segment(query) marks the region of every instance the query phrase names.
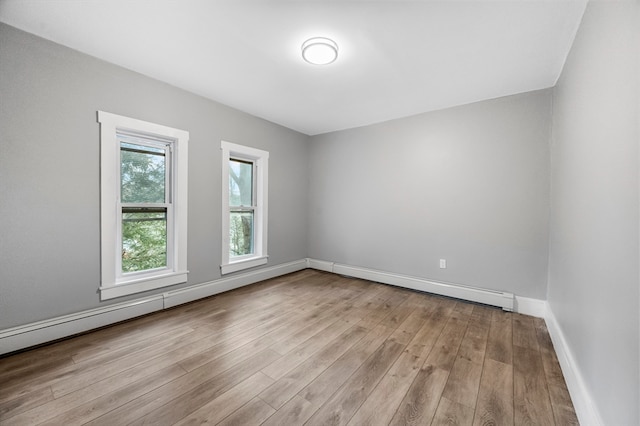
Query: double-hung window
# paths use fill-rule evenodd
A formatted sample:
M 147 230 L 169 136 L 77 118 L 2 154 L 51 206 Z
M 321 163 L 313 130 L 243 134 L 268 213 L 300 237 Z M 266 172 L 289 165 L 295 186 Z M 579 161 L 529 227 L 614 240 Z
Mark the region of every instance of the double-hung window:
M 222 153 L 222 256 L 221 273 L 224 274 L 261 265 L 267 263 L 267 204 L 268 152 L 223 141 L 221 145 Z
M 184 282 L 187 280 L 186 262 L 187 214 L 187 150 L 188 132 L 100 111 L 98 116 L 101 127 L 101 243 L 102 274 L 101 299 L 107 299 Z

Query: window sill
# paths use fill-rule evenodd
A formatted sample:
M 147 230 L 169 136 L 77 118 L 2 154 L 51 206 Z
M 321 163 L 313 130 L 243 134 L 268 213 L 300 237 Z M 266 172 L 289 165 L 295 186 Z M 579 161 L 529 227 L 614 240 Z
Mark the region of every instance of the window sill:
M 152 290 L 168 286 L 187 282 L 188 271 L 179 271 L 151 277 L 141 278 L 119 283 L 114 285 L 100 287 L 100 294 L 101 300 L 106 300 L 146 291 Z
M 256 257 L 227 264 L 221 265 L 221 274 L 223 275 L 247 269 L 266 264 L 269 256 L 263 256 L 261 257 Z

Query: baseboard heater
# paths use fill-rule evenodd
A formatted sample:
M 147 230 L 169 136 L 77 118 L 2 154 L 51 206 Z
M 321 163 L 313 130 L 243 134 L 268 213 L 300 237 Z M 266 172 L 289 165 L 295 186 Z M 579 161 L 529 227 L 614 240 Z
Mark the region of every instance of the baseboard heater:
M 11 328 L 0 331 L 0 355 L 27 348 L 161 310 L 267 279 L 308 268 L 326 271 L 338 274 L 456 298 L 500 307 L 508 311 L 514 311 L 514 298 L 513 294 L 433 281 L 375 270 L 312 259 L 301 259 L 296 261 L 265 268 L 179 289 L 148 297 L 109 305 Z
M 233 275 L 208 282 L 189 286 L 148 297 L 109 305 L 14 327 L 9 329 L 0 330 L 0 355 L 2 355 L 74 335 L 179 305 L 268 279 L 308 268 L 306 258 L 295 261 Z
M 307 259 L 307 267 L 347 276 L 416 290 L 499 307 L 506 311 L 514 311 L 514 295 L 510 293 L 479 288 L 450 283 L 446 283 L 366 268 L 352 266 L 319 260 Z

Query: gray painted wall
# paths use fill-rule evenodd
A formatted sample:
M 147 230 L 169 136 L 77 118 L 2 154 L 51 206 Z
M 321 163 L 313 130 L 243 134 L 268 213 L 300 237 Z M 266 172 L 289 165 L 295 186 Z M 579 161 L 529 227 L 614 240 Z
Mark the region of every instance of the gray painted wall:
M 310 158 L 309 256 L 313 258 L 442 281 L 512 292 L 518 295 L 540 299 L 546 299 L 548 247 L 549 172 L 549 149 L 551 118 L 551 91 L 542 91 L 492 100 L 355 129 L 319 135 L 312 138 Z M 438 269 L 441 257 L 448 261 L 447 269 Z
M 638 163 L 638 106 L 640 69 L 638 65 L 639 2 L 593 2 L 588 5 L 580 28 L 560 79 L 554 91 L 552 145 L 552 177 L 550 229 L 550 264 L 548 300 L 600 413 L 606 425 L 638 425 L 640 421 L 638 410 L 639 362 L 639 306 L 638 237 L 639 228 Z
M 95 111 L 102 110 L 187 130 L 190 134 L 189 159 L 189 231 L 188 252 L 189 284 L 203 283 L 220 277 L 221 243 L 221 204 L 220 139 L 270 151 L 269 202 L 269 266 L 303 258 L 307 250 L 307 185 L 308 137 L 165 84 L 0 24 L 0 329 L 101 306 L 97 290 L 100 283 L 99 246 L 99 128 Z M 141 294 L 115 300 L 110 303 L 136 298 Z

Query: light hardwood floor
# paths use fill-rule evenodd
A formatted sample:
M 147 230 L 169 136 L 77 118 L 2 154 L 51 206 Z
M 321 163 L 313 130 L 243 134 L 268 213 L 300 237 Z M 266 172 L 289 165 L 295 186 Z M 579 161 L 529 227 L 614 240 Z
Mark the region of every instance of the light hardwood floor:
M 567 425 L 578 423 L 544 320 L 492 308 L 312 270 L 304 270 L 18 354 L 0 359 L 0 425 L 180 425 L 203 424 L 240 425 L 345 425 L 443 425 Z

